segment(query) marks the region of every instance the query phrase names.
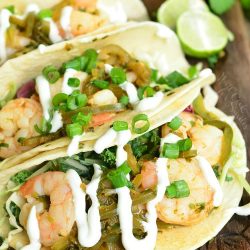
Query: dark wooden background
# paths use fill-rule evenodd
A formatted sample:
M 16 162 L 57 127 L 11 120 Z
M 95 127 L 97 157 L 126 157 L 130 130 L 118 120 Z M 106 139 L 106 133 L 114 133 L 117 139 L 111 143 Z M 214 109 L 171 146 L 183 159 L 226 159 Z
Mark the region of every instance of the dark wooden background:
M 226 47 L 226 57 L 221 60 L 215 69 L 217 80 L 214 86 L 220 97 L 218 105 L 219 108 L 229 115 L 233 115 L 238 125 L 242 132 L 247 144 L 248 166 L 250 166 L 250 84 L 250 41 L 247 30 L 246 23 L 239 3 L 238 1 L 231 10 L 222 17 L 227 26 L 235 35 L 235 40 Z M 250 250 L 250 216 L 246 217 L 241 217 L 235 215 L 228 223 L 216 238 L 199 249 L 201 250 Z M 149 12 L 153 17 L 156 11 L 164 0 L 143 0 Z M 240 205 L 242 205 L 250 202 L 250 197 L 245 192 Z M 250 181 L 250 174 L 248 174 L 248 181 Z

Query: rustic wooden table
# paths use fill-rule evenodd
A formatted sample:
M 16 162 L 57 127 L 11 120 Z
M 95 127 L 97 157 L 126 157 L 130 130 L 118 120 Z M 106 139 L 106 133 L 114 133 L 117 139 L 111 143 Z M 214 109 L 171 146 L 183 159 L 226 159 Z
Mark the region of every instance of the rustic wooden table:
M 250 28 L 250 25 L 246 26 L 246 22 L 243 15 L 239 2 L 237 2 L 230 12 L 224 15 L 223 18 L 227 26 L 235 35 L 235 40 L 226 47 L 226 57 L 222 60 L 220 62 L 215 69 L 215 73 L 217 77 L 217 81 L 214 86 L 220 97 L 218 105 L 219 108 L 229 115 L 233 115 L 238 125 L 242 132 L 247 144 L 248 166 L 250 166 L 250 100 L 250 31 L 246 31 Z M 235 215 L 218 235 L 214 239 L 199 249 L 201 250 L 250 250 L 250 216 L 246 217 L 241 217 Z M 163 1 L 164 0 L 143 0 L 151 15 L 155 13 L 155 12 Z M 250 202 L 250 196 L 244 193 L 241 204 L 245 204 Z M 248 174 L 248 179 L 250 182 L 250 174 Z

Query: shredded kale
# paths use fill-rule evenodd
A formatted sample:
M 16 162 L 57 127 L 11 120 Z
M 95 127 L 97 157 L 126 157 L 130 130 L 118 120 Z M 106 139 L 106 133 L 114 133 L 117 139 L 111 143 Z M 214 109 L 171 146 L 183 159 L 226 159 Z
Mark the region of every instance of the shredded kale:
M 24 170 L 20 172 L 11 177 L 10 180 L 14 182 L 15 184 L 19 185 L 24 183 L 28 178 L 29 177 L 31 176 L 33 172 L 29 170 Z
M 158 149 L 160 142 L 159 129 L 155 129 L 155 130 L 150 131 L 139 137 L 130 142 L 133 152 L 133 153 L 137 159 L 146 154 L 148 154 L 156 156 L 159 154 Z
M 10 206 L 10 208 L 9 206 L 11 212 L 16 219 L 17 222 L 20 226 L 19 217 L 21 211 L 20 207 L 18 207 L 15 203 L 11 201 Z
M 115 168 L 116 166 L 116 157 L 115 148 L 117 147 L 111 147 L 113 148 L 105 149 L 100 155 L 100 156 L 103 161 L 105 165 L 107 165 L 108 168 Z

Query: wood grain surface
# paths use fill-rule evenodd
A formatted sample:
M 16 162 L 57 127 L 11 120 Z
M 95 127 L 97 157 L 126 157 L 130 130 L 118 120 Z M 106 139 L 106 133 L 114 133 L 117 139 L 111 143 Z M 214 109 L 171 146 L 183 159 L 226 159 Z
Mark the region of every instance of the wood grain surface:
M 250 94 L 250 44 L 249 35 L 247 30 L 245 21 L 239 2 L 236 2 L 235 6 L 227 13 L 222 17 L 227 26 L 235 35 L 235 40 L 228 45 L 226 49 L 226 56 L 218 64 L 215 69 L 217 80 L 214 86 L 220 97 L 218 107 L 226 113 L 235 117 L 235 120 L 242 132 L 247 145 L 248 165 L 250 167 Z M 202 250 L 250 250 L 250 216 L 246 217 L 241 217 L 235 215 L 215 238 L 199 249 Z M 163 1 L 161 0 L 143 0 L 148 9 L 151 16 L 155 15 L 156 11 Z M 250 196 L 244 193 L 241 203 L 242 205 L 250 202 Z M 250 181 L 250 174 L 248 174 L 248 181 Z

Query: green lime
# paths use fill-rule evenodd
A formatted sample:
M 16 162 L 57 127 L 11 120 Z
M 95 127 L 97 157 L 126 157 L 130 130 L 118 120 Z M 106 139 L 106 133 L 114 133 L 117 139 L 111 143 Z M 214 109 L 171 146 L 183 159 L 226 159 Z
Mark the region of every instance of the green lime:
M 220 18 L 213 14 L 208 12 L 200 11 L 188 11 L 181 15 L 177 23 L 177 32 L 185 53 L 189 55 L 201 58 L 205 58 L 222 50 L 227 44 L 229 37 L 229 33 L 227 29 L 224 25 Z
M 160 7 L 157 13 L 157 18 L 159 22 L 175 30 L 177 21 L 181 14 L 188 10 L 197 10 L 195 9 L 208 11 L 208 8 L 204 1 L 200 0 L 166 0 Z

